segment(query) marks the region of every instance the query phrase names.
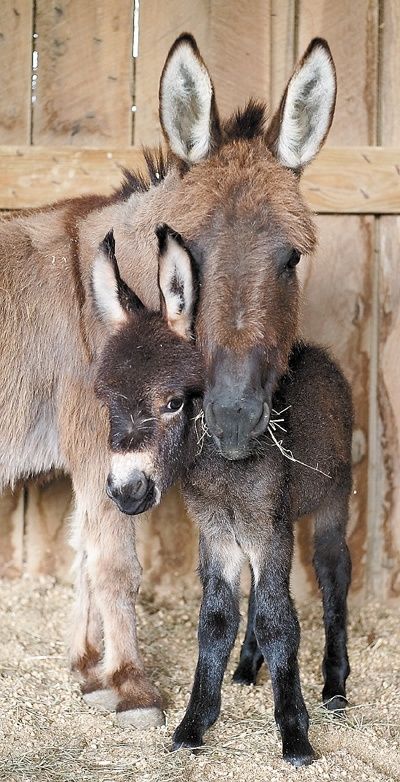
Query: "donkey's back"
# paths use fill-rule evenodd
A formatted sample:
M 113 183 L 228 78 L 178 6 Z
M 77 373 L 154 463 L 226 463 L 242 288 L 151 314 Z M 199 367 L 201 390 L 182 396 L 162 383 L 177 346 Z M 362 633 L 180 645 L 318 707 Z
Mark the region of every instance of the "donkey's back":
M 65 230 L 64 209 L 60 206 L 14 218 L 0 223 L 0 286 L 2 302 L 0 309 L 0 325 L 2 336 L 0 355 L 0 401 L 2 413 L 0 425 L 0 487 L 23 476 L 47 470 L 54 466 L 61 466 L 57 434 L 56 408 L 61 378 L 76 374 L 84 358 L 79 329 L 79 311 L 70 242 Z

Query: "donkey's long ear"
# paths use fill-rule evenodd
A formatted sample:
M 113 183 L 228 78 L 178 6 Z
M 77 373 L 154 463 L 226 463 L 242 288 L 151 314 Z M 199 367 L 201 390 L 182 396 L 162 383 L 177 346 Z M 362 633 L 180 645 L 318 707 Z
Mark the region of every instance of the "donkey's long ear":
M 158 278 L 160 293 L 160 301 L 161 311 L 170 328 L 179 335 L 187 339 L 191 338 L 195 306 L 197 301 L 197 279 L 192 258 L 185 246 L 181 236 L 175 232 L 167 224 L 160 224 L 156 229 L 159 246 L 159 273 Z
M 121 278 L 115 254 L 115 241 L 112 229 L 100 244 L 92 267 L 91 286 L 93 300 L 100 318 L 112 328 L 117 328 L 127 322 L 129 313 L 135 312 L 144 308 L 142 302 Z
M 164 134 L 173 153 L 186 163 L 190 164 L 195 163 L 206 157 L 218 143 L 220 138 L 220 125 L 215 100 L 213 85 L 207 69 L 202 59 L 195 40 L 190 34 L 184 33 L 175 42 L 170 50 L 161 76 L 159 94 L 159 108 L 160 120 Z
M 329 47 L 326 41 L 316 37 L 311 42 L 297 67 L 288 84 L 277 112 L 274 116 L 267 131 L 266 137 L 268 146 L 283 165 L 294 170 L 299 171 L 310 162 L 320 149 L 324 142 L 332 122 L 336 98 L 336 71 Z

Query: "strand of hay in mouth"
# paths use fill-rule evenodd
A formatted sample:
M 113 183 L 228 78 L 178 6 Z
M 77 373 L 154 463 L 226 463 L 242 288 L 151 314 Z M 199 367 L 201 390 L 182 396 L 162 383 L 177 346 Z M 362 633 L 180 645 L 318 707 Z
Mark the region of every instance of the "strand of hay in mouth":
M 278 428 L 284 432 L 288 432 L 281 424 L 284 420 L 284 418 L 280 417 L 273 419 L 270 419 L 267 429 L 270 436 L 275 446 L 277 446 L 283 456 L 291 461 L 308 468 L 323 475 L 328 478 L 332 478 L 329 474 L 320 469 L 317 462 L 316 466 L 305 463 L 295 457 L 290 449 L 285 448 L 283 445 L 283 440 L 278 440 L 274 432 Z M 281 416 L 291 407 L 290 405 L 279 412 L 272 410 L 272 413 L 276 416 Z

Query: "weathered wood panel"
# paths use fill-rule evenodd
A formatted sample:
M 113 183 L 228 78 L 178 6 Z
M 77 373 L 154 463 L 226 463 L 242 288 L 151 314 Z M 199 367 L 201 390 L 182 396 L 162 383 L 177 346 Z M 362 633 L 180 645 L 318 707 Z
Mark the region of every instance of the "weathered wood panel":
M 351 512 L 350 543 L 353 559 L 353 591 L 365 589 L 365 566 L 367 538 L 369 408 L 368 392 L 370 377 L 371 330 L 374 326 L 371 319 L 371 304 L 374 257 L 374 218 L 335 216 L 319 218 L 320 246 L 313 265 L 303 264 L 305 303 L 303 309 L 303 329 L 306 337 L 330 346 L 353 386 L 355 414 L 355 439 L 354 492 Z M 376 144 L 378 12 L 378 2 L 355 0 L 350 9 L 347 0 L 300 0 L 299 8 L 298 52 L 303 51 L 312 37 L 321 36 L 328 40 L 337 67 L 338 95 L 335 116 L 328 140 L 328 145 Z M 309 546 L 303 546 L 303 559 L 309 558 Z
M 30 142 L 31 118 L 32 43 L 32 35 L 33 3 L 29 0 L 13 0 L 13 2 L 1 2 L 0 7 L 0 70 L 1 74 L 0 87 L 0 144 L 26 144 Z
M 400 217 L 385 217 L 378 220 L 378 268 L 376 272 L 376 288 L 379 294 L 377 305 L 378 314 L 376 377 L 376 389 L 378 397 L 378 410 L 372 421 L 375 426 L 374 461 L 371 466 L 370 481 L 371 506 L 370 510 L 368 575 L 370 590 L 376 594 L 392 597 L 400 597 L 400 372 L 399 358 L 400 328 L 400 278 L 399 271 Z M 378 130 L 380 143 L 392 145 L 400 142 L 400 91 L 399 84 L 400 62 L 400 4 L 395 0 L 385 0 L 381 13 L 380 62 L 380 124 Z
M 271 0 L 248 0 L 245 6 L 237 0 L 193 0 L 189 3 L 185 0 L 146 0 L 140 6 L 139 31 L 139 54 L 136 67 L 136 106 L 134 144 L 157 144 L 161 138 L 158 116 L 158 92 L 160 75 L 167 53 L 175 38 L 183 31 L 191 32 L 195 37 L 212 76 L 221 115 L 225 116 L 254 95 L 269 101 Z
M 91 148 L 20 146 L 0 146 L 0 209 L 19 209 L 40 206 L 55 200 L 95 192 L 108 193 L 121 182 L 121 168 L 143 168 L 143 156 L 140 148 L 127 147 L 113 148 Z M 302 180 L 302 190 L 311 208 L 318 213 L 371 214 L 396 214 L 400 212 L 400 147 L 337 147 L 324 149 L 304 174 Z
M 133 32 L 133 13 L 131 0 L 100 0 L 85 2 L 78 0 L 36 0 L 36 23 L 38 63 L 34 110 L 33 144 L 73 145 L 77 146 L 113 143 L 127 144 L 131 143 L 133 75 L 132 44 Z

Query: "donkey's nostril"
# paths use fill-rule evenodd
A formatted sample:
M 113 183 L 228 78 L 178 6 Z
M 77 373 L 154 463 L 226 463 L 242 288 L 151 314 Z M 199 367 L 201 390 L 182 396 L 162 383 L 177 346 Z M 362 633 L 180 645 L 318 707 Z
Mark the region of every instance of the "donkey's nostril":
M 218 425 L 215 414 L 213 403 L 209 402 L 206 406 L 205 411 L 205 418 L 207 426 L 216 437 L 221 437 L 223 433 L 222 428 Z
M 252 431 L 251 434 L 252 437 L 256 437 L 264 432 L 269 422 L 270 416 L 270 409 L 267 403 L 264 401 L 262 413 L 258 421 Z

